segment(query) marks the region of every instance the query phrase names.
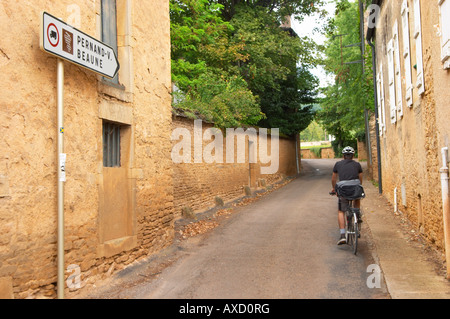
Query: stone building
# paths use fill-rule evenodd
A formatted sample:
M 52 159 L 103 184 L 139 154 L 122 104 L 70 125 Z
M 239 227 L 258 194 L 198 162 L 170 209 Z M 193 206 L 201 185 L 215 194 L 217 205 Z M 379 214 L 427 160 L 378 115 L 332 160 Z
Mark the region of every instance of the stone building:
M 171 243 L 174 236 L 173 223 L 173 170 L 170 155 L 172 144 L 170 137 L 172 117 L 171 109 L 170 34 L 169 1 L 161 0 L 31 1 L 7 1 L 0 2 L 0 28 L 3 35 L 0 41 L 0 66 L 3 76 L 0 92 L 0 297 L 28 298 L 55 297 L 57 277 L 57 134 L 57 59 L 40 49 L 40 22 L 43 10 L 87 34 L 106 43 L 115 49 L 121 66 L 117 76 L 110 80 L 69 62 L 64 62 L 64 151 L 66 155 L 64 193 L 65 234 L 64 239 L 65 263 L 65 280 L 73 280 L 66 285 L 65 291 L 67 295 L 97 278 L 103 278 L 139 258 L 150 255 Z
M 450 239 L 448 229 L 448 180 L 441 181 L 440 168 L 448 166 L 448 157 L 445 148 L 450 146 L 450 110 L 449 106 L 450 94 L 450 1 L 404 0 L 374 0 L 369 14 L 367 40 L 373 47 L 376 64 L 374 74 L 376 85 L 377 118 L 381 169 L 381 176 L 377 176 L 377 169 L 372 169 L 382 186 L 382 191 L 393 205 L 394 209 L 406 215 L 428 242 L 443 252 L 447 249 L 447 265 L 450 265 Z M 376 145 L 376 132 L 372 136 L 372 145 Z M 372 148 L 372 154 L 377 154 L 376 150 Z M 378 166 L 378 161 L 373 162 Z

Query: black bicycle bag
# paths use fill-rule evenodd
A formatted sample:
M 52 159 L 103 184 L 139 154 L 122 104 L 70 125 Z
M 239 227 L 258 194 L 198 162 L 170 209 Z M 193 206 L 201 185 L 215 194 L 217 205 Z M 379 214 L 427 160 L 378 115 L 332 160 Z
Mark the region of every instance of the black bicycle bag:
M 355 200 L 365 198 L 365 194 L 364 189 L 360 183 L 359 179 L 356 180 L 342 181 L 341 181 L 337 183 L 335 189 L 338 196 L 344 198 L 348 200 Z

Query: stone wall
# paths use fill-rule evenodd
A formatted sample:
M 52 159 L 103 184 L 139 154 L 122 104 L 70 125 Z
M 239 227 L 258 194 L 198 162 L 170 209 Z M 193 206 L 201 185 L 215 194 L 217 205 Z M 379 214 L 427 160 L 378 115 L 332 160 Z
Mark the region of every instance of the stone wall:
M 77 274 L 81 287 L 107 276 L 140 258 L 146 257 L 170 244 L 173 238 L 173 189 L 170 132 L 171 128 L 170 27 L 168 0 L 142 1 L 117 0 L 118 57 L 121 67 L 119 73 L 120 87 L 107 85 L 100 76 L 65 61 L 64 131 L 65 151 L 67 155 L 64 207 L 65 222 L 65 275 Z M 41 11 L 45 11 L 68 22 L 96 38 L 100 38 L 100 1 L 56 1 L 37 0 L 32 2 L 2 1 L 0 5 L 1 29 L 3 36 L 0 46 L 0 64 L 4 77 L 0 91 L 1 99 L 0 116 L 0 231 L 0 297 L 29 298 L 52 298 L 56 296 L 57 267 L 57 194 L 56 59 L 40 50 L 39 37 Z M 121 127 L 121 168 L 103 168 L 102 126 L 104 121 L 119 123 Z M 78 286 L 73 289 L 66 288 L 66 294 L 76 293 Z M 110 205 L 114 199 L 120 206 Z M 117 188 L 111 187 L 113 180 Z M 115 197 L 120 190 L 120 198 Z
M 331 159 L 335 158 L 335 155 L 333 150 L 330 146 L 330 148 L 322 148 L 321 151 L 321 158 L 327 159 Z
M 301 157 L 304 159 L 315 159 L 322 158 L 326 159 L 335 158 L 335 155 L 333 149 L 330 147 L 326 148 L 321 148 L 321 156 L 319 157 L 317 157 L 315 153 L 309 149 L 302 149 L 301 152 Z
M 358 158 L 360 161 L 363 160 L 368 160 L 368 154 L 366 144 L 364 141 L 357 141 L 357 150 Z
M 243 163 L 239 163 L 237 150 L 239 137 L 234 141 L 234 159 L 232 163 L 227 163 L 226 156 L 226 134 L 223 134 L 223 154 L 221 162 L 207 163 L 204 159 L 196 164 L 194 160 L 194 120 L 180 116 L 174 116 L 172 126 L 173 130 L 183 128 L 190 132 L 191 140 L 191 154 L 189 163 L 182 163 L 174 164 L 174 208 L 176 217 L 181 217 L 183 209 L 188 209 L 198 213 L 215 206 L 217 197 L 225 203 L 246 195 L 246 191 L 254 191 L 268 186 L 289 176 L 294 176 L 297 172 L 295 146 L 295 140 L 279 138 L 279 161 L 278 170 L 272 174 L 261 174 L 261 167 L 268 167 L 269 163 L 265 164 L 261 163 L 259 157 L 256 163 L 249 163 L 249 138 L 244 136 L 242 140 L 245 144 L 245 158 Z M 214 126 L 202 121 L 202 135 Z M 203 153 L 212 140 L 204 138 L 202 142 Z M 176 136 L 173 141 L 174 145 L 180 143 L 182 137 Z M 259 134 L 257 142 L 258 146 L 265 142 Z M 267 144 L 268 151 L 271 147 L 271 140 L 269 134 Z
M 403 29 L 401 17 L 402 1 L 383 1 L 379 25 L 376 30 L 377 74 L 382 70 L 384 76 L 385 116 L 386 129 L 380 138 L 383 193 L 392 204 L 397 197 L 398 207 L 414 224 L 419 232 L 433 245 L 442 251 L 444 247 L 444 240 L 440 178 L 439 169 L 442 165 L 440 158 L 440 147 L 449 146 L 450 127 L 448 123 L 450 116 L 448 101 L 450 97 L 450 73 L 444 69 L 441 60 L 440 40 L 436 27 L 439 20 L 439 7 L 437 2 L 421 1 L 421 21 L 425 93 L 419 94 L 417 86 L 417 64 L 414 17 L 416 13 L 413 1 L 407 1 L 409 9 L 409 27 L 411 55 L 411 65 L 406 65 L 405 61 L 401 58 L 399 67 L 403 77 L 402 86 L 403 116 L 397 115 L 397 121 L 391 124 L 390 115 L 387 50 L 388 42 L 393 38 L 393 26 L 396 20 L 399 26 L 400 58 L 403 56 Z M 411 68 L 413 88 L 413 106 L 407 106 L 405 95 L 406 89 L 404 79 L 405 67 Z M 372 173 L 377 174 L 375 161 Z M 372 151 L 375 158 L 376 152 Z

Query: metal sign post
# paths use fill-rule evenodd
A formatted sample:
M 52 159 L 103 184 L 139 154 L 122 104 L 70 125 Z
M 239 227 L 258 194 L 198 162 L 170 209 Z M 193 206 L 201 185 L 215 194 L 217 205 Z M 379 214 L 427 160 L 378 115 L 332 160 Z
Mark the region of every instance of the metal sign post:
M 64 137 L 64 121 L 63 123 L 64 115 L 64 61 L 60 59 L 57 59 L 57 127 L 58 129 L 57 134 L 58 138 L 57 139 L 58 147 L 57 151 L 58 175 L 58 187 L 57 191 L 58 199 L 57 205 L 58 207 L 58 217 L 57 221 L 58 225 L 57 244 L 58 248 L 57 261 L 58 268 L 57 287 L 57 295 L 59 300 L 64 298 L 64 241 L 64 193 L 65 171 Z
M 57 203 L 58 213 L 57 223 L 58 227 L 57 236 L 57 269 L 57 295 L 59 299 L 64 299 L 65 277 L 64 244 L 64 183 L 66 179 L 65 171 L 66 157 L 64 150 L 64 60 L 90 70 L 100 75 L 110 78 L 114 78 L 120 67 L 115 51 L 109 46 L 67 24 L 61 20 L 45 12 L 41 14 L 40 35 L 40 48 L 45 52 L 57 57 L 57 139 L 58 147 L 57 152 L 58 178 L 57 195 L 58 199 Z

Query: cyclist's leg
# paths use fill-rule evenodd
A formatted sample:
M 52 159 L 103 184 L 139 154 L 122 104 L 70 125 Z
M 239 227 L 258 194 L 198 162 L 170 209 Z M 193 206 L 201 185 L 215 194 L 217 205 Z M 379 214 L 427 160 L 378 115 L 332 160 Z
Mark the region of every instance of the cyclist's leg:
M 361 224 L 362 220 L 362 215 L 360 206 L 361 200 L 355 200 L 354 203 L 354 207 L 359 209 L 358 214 L 357 212 L 358 220 Z
M 339 229 L 345 229 L 345 213 L 343 211 L 339 210 L 338 215 L 338 219 Z
M 337 245 L 341 245 L 346 243 L 346 239 L 345 234 L 346 233 L 345 226 L 346 225 L 345 220 L 346 217 L 345 212 L 347 210 L 348 206 L 348 201 L 344 199 L 340 198 L 339 197 L 338 208 L 338 221 L 340 232 L 340 240 L 339 238 Z

